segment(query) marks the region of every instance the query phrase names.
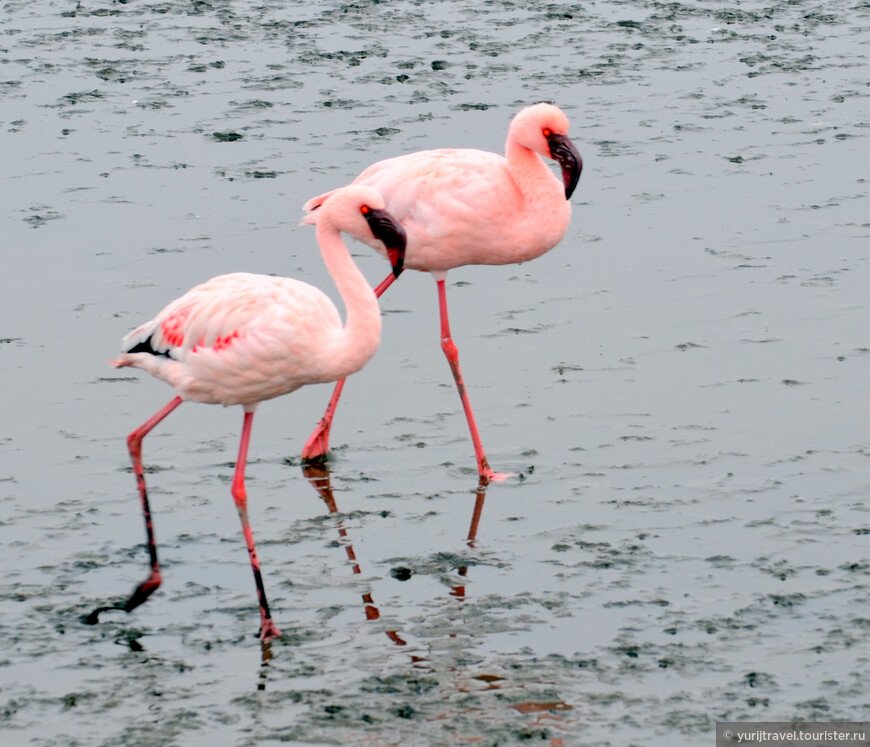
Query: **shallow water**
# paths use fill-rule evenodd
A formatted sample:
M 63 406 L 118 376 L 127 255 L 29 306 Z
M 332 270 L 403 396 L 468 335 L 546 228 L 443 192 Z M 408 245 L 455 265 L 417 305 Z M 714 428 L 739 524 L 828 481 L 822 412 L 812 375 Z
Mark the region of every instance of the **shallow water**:
M 870 5 L 857 0 L 745 2 L 419 3 L 85 2 L 32 1 L 0 4 L 0 150 L 2 201 L 0 503 L 0 731 L 3 745 L 450 744 L 712 744 L 715 720 L 869 720 L 866 648 L 870 636 L 868 476 L 868 164 Z M 547 255 L 525 266 L 466 268 L 449 274 L 452 326 L 490 462 L 517 475 L 478 494 L 467 428 L 438 341 L 434 283 L 410 272 L 384 296 L 384 342 L 372 364 L 349 382 L 333 433 L 333 512 L 301 472 L 298 455 L 331 390 L 319 386 L 264 405 L 257 414 L 248 473 L 251 515 L 274 615 L 285 636 L 263 652 L 256 640 L 256 602 L 229 488 L 241 419 L 238 411 L 185 405 L 144 442 L 165 584 L 135 613 L 83 626 L 80 615 L 128 592 L 146 573 L 142 523 L 123 437 L 172 396 L 162 383 L 108 367 L 120 337 L 194 283 L 228 270 L 293 274 L 334 293 L 309 228 L 297 226 L 306 197 L 344 183 L 374 159 L 422 148 L 464 144 L 499 151 L 515 110 L 538 100 L 553 100 L 566 110 L 585 165 L 567 238 Z M 358 263 L 374 283 L 386 273 L 384 261 L 359 246 Z M 476 508 L 480 516 L 475 541 L 466 540 Z

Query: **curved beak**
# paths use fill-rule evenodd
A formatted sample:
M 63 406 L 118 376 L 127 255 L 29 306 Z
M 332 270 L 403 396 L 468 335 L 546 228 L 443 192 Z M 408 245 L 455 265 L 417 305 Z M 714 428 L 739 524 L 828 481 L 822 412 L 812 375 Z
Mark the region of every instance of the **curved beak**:
M 558 162 L 561 168 L 565 189 L 565 199 L 570 199 L 581 175 L 582 167 L 582 160 L 576 148 L 570 139 L 565 135 L 553 133 L 547 137 L 551 157 Z
M 402 273 L 406 247 L 406 232 L 398 222 L 385 210 L 370 209 L 365 216 L 374 237 L 383 242 L 386 248 L 388 257 L 391 263 L 394 277 L 398 277 Z

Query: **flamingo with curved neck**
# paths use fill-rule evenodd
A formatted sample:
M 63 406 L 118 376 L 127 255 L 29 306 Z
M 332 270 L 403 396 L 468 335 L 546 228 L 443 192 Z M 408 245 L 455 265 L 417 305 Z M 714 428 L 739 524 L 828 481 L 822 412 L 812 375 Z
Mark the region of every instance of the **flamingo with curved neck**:
M 362 368 L 378 348 L 382 323 L 376 296 L 353 261 L 340 235 L 343 231 L 361 240 L 377 240 L 384 246 L 396 275 L 401 272 L 405 249 L 405 231 L 385 209 L 383 198 L 370 186 L 357 185 L 338 190 L 317 217 L 317 238 L 323 258 L 346 307 L 346 323 L 330 299 L 316 287 L 289 278 L 239 273 L 218 276 L 188 291 L 122 340 L 122 354 L 112 362 L 115 367 L 138 367 L 169 383 L 177 393 L 174 399 L 128 436 L 128 446 L 144 513 L 151 568 L 150 574 L 124 603 L 95 609 L 86 620 L 95 624 L 101 612 L 112 609 L 131 611 L 143 603 L 162 584 L 141 456 L 142 439 L 185 400 L 244 407 L 243 427 L 231 491 L 239 513 L 255 579 L 261 618 L 259 636 L 264 642 L 281 635 L 270 613 L 248 515 L 245 472 L 253 415 L 260 402 L 294 391 L 306 384 L 337 381 Z

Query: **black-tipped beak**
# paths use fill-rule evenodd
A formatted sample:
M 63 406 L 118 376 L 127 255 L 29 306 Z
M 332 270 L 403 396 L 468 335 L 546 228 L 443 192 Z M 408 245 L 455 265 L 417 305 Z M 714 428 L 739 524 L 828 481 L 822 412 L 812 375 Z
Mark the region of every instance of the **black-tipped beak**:
M 565 189 L 565 199 L 570 199 L 576 187 L 582 171 L 582 160 L 576 148 L 570 139 L 565 135 L 552 133 L 547 137 L 551 157 L 558 162 L 561 168 Z
M 364 214 L 374 237 L 383 242 L 386 248 L 389 259 L 391 263 L 394 276 L 398 277 L 403 269 L 406 246 L 406 233 L 402 226 L 385 210 L 371 209 Z

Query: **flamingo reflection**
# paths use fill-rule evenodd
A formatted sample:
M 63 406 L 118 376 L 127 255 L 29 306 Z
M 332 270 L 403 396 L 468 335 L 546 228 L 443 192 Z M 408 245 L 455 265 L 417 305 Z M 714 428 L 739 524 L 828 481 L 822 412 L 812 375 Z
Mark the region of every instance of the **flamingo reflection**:
M 337 514 L 338 510 L 331 484 L 329 469 L 323 464 L 305 463 L 302 467 L 303 474 L 325 503 L 330 513 Z M 361 569 L 357 560 L 354 550 L 342 521 L 340 519 L 336 521 L 339 535 L 343 542 L 348 559 L 352 564 L 352 570 L 354 574 L 361 575 Z M 370 620 L 376 620 L 380 618 L 380 613 L 370 592 L 362 594 L 366 618 Z M 406 645 L 406 641 L 395 631 L 386 631 L 387 637 L 395 644 L 401 646 Z
M 329 468 L 325 463 L 308 463 L 302 465 L 303 474 L 324 502 L 331 514 L 339 513 L 332 486 Z M 475 490 L 475 499 L 466 540 L 467 546 L 472 549 L 476 547 L 476 541 L 486 497 L 487 483 L 481 479 Z M 352 572 L 358 575 L 362 572 L 354 550 L 342 521 L 338 519 L 337 528 L 348 559 L 352 564 Z M 380 619 L 380 612 L 370 592 L 366 592 L 362 596 L 366 618 L 370 620 Z M 451 587 L 450 595 L 460 600 L 464 600 L 466 596 L 466 585 L 462 583 Z M 387 636 L 395 645 L 403 646 L 408 644 L 396 631 L 386 631 Z M 468 565 L 462 565 L 456 570 L 461 577 L 466 578 L 468 574 Z M 419 657 L 414 656 L 414 660 L 419 662 Z
M 258 676 L 257 691 L 265 691 L 269 672 L 269 663 L 274 657 L 271 647 L 271 641 L 261 641 L 261 653 L 260 670 Z
M 470 711 L 480 711 L 482 721 L 490 716 L 502 718 L 505 695 L 521 701 L 511 704 L 509 708 L 529 718 L 529 728 L 549 732 L 566 731 L 574 721 L 565 714 L 573 710 L 573 706 L 563 700 L 540 697 L 529 691 L 528 683 L 514 683 L 506 672 L 496 668 L 497 673 L 474 671 L 470 667 L 454 664 L 445 672 L 442 661 L 419 655 L 411 655 L 410 660 L 416 671 L 427 672 L 441 680 L 447 706 L 431 718 L 444 720 L 467 718 Z M 330 472 L 325 464 L 308 463 L 302 466 L 303 474 L 326 504 L 331 515 L 339 512 L 330 480 Z M 467 548 L 475 549 L 486 497 L 487 486 L 482 480 L 474 491 L 475 498 L 466 539 Z M 338 532 L 355 575 L 362 572 L 342 520 L 336 519 Z M 367 620 L 377 620 L 381 616 L 370 593 L 362 594 Z M 459 584 L 451 587 L 450 595 L 459 600 L 459 604 L 451 605 L 455 610 L 461 609 L 466 598 L 466 584 Z M 485 692 L 499 693 L 496 700 L 480 700 L 478 705 L 468 707 L 467 696 Z M 387 631 L 386 634 L 395 645 L 406 646 L 407 642 L 394 631 Z M 552 736 L 547 743 L 552 747 L 565 747 L 566 743 L 560 736 Z M 352 743 L 377 742 L 370 735 L 358 733 L 359 740 Z M 464 564 L 456 570 L 462 578 L 467 578 L 469 566 Z M 450 638 L 467 637 L 469 632 L 447 632 Z M 457 693 L 463 698 L 461 707 L 450 701 Z M 476 737 L 470 736 L 468 741 L 477 741 Z
M 475 542 L 486 496 L 487 484 L 481 480 L 475 492 L 476 496 L 470 525 L 466 541 L 469 548 L 474 549 L 476 546 Z M 465 584 L 452 586 L 451 595 L 461 599 L 465 599 Z M 458 567 L 458 572 L 463 578 L 467 576 L 468 565 Z

